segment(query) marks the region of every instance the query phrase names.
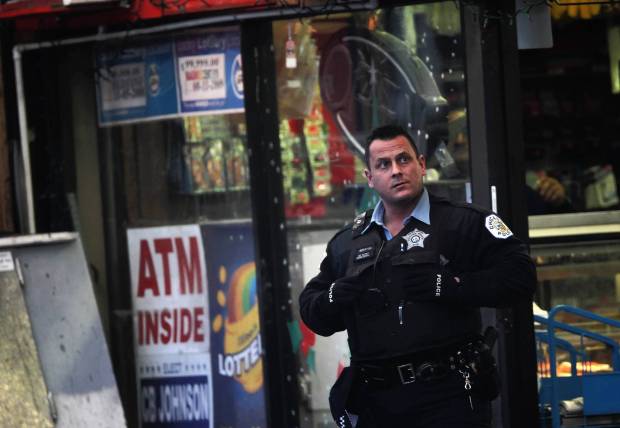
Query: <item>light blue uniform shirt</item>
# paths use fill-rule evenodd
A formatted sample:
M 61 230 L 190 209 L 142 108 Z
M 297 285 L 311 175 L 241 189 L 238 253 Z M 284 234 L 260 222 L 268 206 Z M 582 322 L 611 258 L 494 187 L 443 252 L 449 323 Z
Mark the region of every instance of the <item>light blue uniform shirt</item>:
M 408 217 L 403 221 L 403 225 L 406 225 L 412 217 L 430 226 L 430 204 L 427 190 L 424 188 L 421 196 L 417 204 Z M 380 225 L 383 229 L 387 240 L 391 240 L 393 237 L 391 233 L 385 225 L 383 221 L 384 211 L 383 201 L 379 201 L 373 211 L 370 223 L 366 227 L 362 232 L 363 235 L 373 223 Z

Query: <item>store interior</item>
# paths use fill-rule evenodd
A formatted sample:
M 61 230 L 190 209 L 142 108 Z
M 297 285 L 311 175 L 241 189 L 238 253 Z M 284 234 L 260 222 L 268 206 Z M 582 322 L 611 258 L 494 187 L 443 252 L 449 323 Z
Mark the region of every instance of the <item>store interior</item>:
M 563 189 L 564 200 L 556 204 L 546 203 L 547 212 L 540 210 L 540 204 L 532 208 L 531 215 L 573 214 L 616 211 L 620 208 L 617 189 L 620 176 L 620 137 L 617 131 L 620 124 L 619 88 L 615 89 L 618 70 L 617 62 L 613 66 L 615 40 L 618 36 L 613 14 L 602 9 L 600 14 L 590 19 L 571 18 L 567 15 L 553 21 L 553 48 L 520 50 L 523 126 L 526 166 L 526 184 L 533 191 L 543 177 L 553 177 Z M 606 297 L 601 296 L 599 303 L 584 304 L 588 310 L 605 310 L 605 306 L 616 307 L 619 298 L 614 278 L 610 278 Z M 566 297 L 561 300 L 560 286 L 552 299 L 541 302 L 545 306 L 567 303 L 582 303 L 592 300 Z M 617 251 L 612 251 L 613 245 L 606 253 L 611 261 L 618 261 Z M 607 234 L 603 233 L 579 239 L 599 239 Z M 583 261 L 587 257 L 574 255 L 575 260 Z M 592 255 L 598 263 L 602 261 L 600 255 Z M 557 219 L 560 223 L 563 217 L 558 215 Z M 560 257 L 565 264 L 567 257 Z
M 550 390 L 552 354 L 544 335 L 548 328 L 543 321 L 550 317 L 577 329 L 573 333 L 559 328 L 556 334 L 558 343 L 555 370 L 568 384 L 586 374 L 614 374 L 618 369 L 613 344 L 619 341 L 620 299 L 620 201 L 618 195 L 620 175 L 620 94 L 618 61 L 620 57 L 620 9 L 611 5 L 583 5 L 569 7 L 552 7 L 550 12 L 553 47 L 519 50 L 522 109 L 531 251 L 538 268 L 538 286 L 535 298 L 536 334 L 541 416 L 549 425 L 552 400 L 544 395 Z M 589 419 L 590 423 L 617 423 L 617 416 L 588 416 L 588 404 L 595 398 L 582 390 L 577 398 L 566 401 L 563 422 Z M 599 396 L 598 402 L 613 406 L 613 400 Z M 568 305 L 569 309 L 556 312 L 558 305 Z M 562 395 L 566 389 L 556 387 L 555 393 Z
M 539 179 L 545 176 L 556 178 L 565 190 L 566 203 L 544 207 L 532 206 L 533 214 L 604 210 L 614 210 L 620 208 L 617 190 L 617 182 L 620 171 L 620 135 L 617 131 L 620 124 L 618 99 L 619 99 L 617 50 L 620 46 L 620 27 L 614 23 L 614 16 L 602 12 L 598 16 L 588 19 L 577 19 L 565 16 L 553 21 L 553 48 L 521 50 L 519 58 L 521 70 L 521 82 L 523 109 L 525 153 L 528 186 L 534 187 Z

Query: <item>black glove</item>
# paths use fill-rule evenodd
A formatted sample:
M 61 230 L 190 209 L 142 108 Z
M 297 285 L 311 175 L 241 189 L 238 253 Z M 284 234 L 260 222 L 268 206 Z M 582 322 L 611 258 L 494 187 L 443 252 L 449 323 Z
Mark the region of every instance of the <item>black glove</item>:
M 409 301 L 430 301 L 434 300 L 447 301 L 453 301 L 457 300 L 463 284 L 460 277 L 445 267 L 435 263 L 427 263 L 405 266 L 399 266 L 395 268 L 394 276 L 399 280 L 402 285 L 405 296 Z
M 331 284 L 327 292 L 327 301 L 330 306 L 341 306 L 339 307 L 351 306 L 357 302 L 364 290 L 362 281 L 356 276 L 351 276 L 347 277 L 344 277 L 337 280 Z

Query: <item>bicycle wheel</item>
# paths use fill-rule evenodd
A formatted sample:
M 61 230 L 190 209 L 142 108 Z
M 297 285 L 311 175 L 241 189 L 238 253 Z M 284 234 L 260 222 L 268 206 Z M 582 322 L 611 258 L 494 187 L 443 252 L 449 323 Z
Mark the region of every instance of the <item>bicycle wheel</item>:
M 362 158 L 364 154 L 363 141 L 373 128 L 387 123 L 397 123 L 410 129 L 423 131 L 429 122 L 438 116 L 436 111 L 447 105 L 446 99 L 442 96 L 430 71 L 419 57 L 401 40 L 385 32 L 362 29 L 344 29 L 333 35 L 322 52 L 319 74 L 322 99 L 332 114 L 339 128 L 353 152 Z M 426 152 L 425 141 L 417 141 L 422 154 Z

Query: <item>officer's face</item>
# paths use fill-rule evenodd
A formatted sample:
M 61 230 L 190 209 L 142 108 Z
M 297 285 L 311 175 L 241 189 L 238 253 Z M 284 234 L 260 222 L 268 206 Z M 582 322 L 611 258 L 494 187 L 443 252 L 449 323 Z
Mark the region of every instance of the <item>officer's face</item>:
M 398 136 L 390 140 L 375 140 L 370 144 L 369 169 L 364 170 L 367 178 L 369 187 L 375 189 L 386 205 L 409 205 L 421 194 L 423 186 L 423 177 L 426 173 L 425 160 L 422 155 L 418 156 L 408 141 L 404 136 Z

